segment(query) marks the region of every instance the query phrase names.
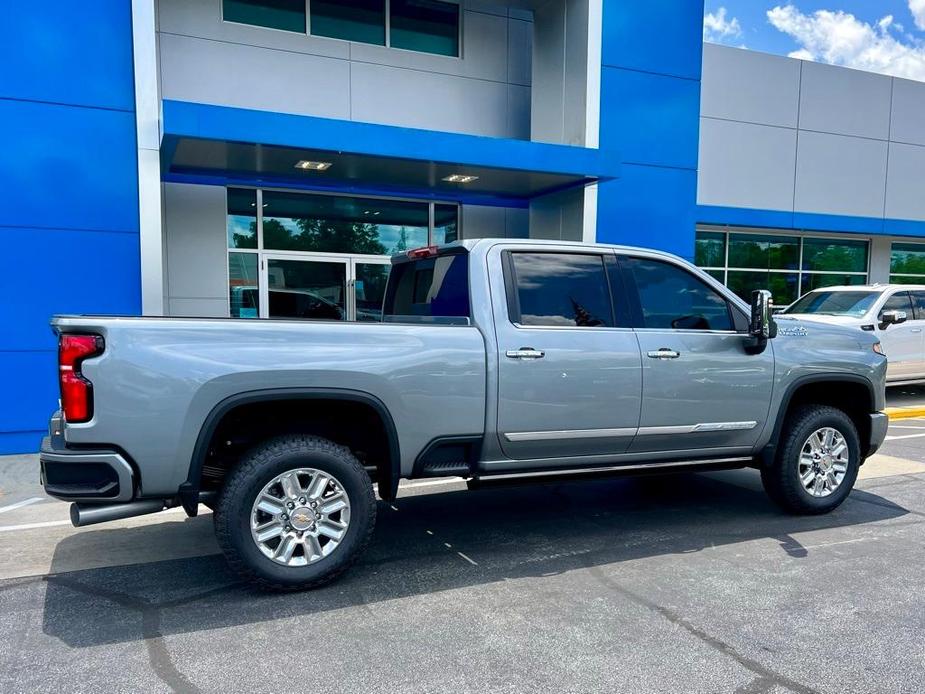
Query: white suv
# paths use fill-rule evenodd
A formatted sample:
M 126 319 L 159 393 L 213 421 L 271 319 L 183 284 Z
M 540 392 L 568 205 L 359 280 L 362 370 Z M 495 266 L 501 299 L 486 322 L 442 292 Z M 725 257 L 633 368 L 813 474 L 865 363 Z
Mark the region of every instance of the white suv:
M 826 287 L 809 292 L 782 311 L 780 315 L 834 324 L 854 326 L 878 335 L 888 360 L 887 383 L 893 385 L 925 381 L 925 285 L 868 285 Z

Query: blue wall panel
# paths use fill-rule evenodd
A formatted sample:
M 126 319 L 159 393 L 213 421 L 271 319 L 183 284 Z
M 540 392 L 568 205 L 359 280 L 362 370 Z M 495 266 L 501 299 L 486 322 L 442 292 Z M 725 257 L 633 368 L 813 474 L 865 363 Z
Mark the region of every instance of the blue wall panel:
M 3 3 L 0 49 L 0 88 L 0 97 L 130 110 L 134 109 L 130 0 L 94 0 L 90 2 L 75 2 L 71 0 L 44 0 L 37 2 L 11 0 Z
M 129 112 L 63 106 L 23 101 L 0 100 L 0 139 L 3 145 L 3 155 L 0 159 L 0 195 L 5 201 L 0 212 L 0 226 L 67 228 L 138 231 L 137 194 L 137 168 L 134 114 Z
M 57 400 L 55 340 L 47 324 L 50 314 L 64 312 L 104 312 L 137 313 L 140 309 L 137 176 L 130 1 L 102 0 L 88 4 L 55 0 L 40 3 L 4 3 L 0 64 L 15 69 L 0 69 L 0 238 L 4 252 L 0 265 L 0 294 L 9 301 L 4 305 L 8 329 L 0 340 L 0 357 L 12 381 L 11 394 L 0 403 L 0 454 L 36 451 Z
M 6 253 L 0 256 L 0 296 L 20 298 L 11 302 L 4 312 L 4 319 L 17 326 L 17 330 L 0 334 L 0 350 L 46 350 L 55 348 L 55 341 L 48 324 L 49 318 L 55 313 L 98 313 L 137 314 L 140 302 L 138 234 L 134 233 L 12 228 L 0 226 L 0 239 L 4 248 L 16 248 L 16 254 Z M 28 293 L 21 290 L 26 287 L 32 287 Z
M 696 171 L 683 169 L 630 165 L 623 166 L 623 176 L 618 180 L 599 184 L 598 242 L 640 246 L 667 251 L 688 259 L 693 259 L 696 213 Z
M 603 0 L 603 31 L 602 64 L 699 80 L 701 75 L 703 0 Z
M 601 106 L 607 126 L 601 129 L 600 147 L 618 150 L 625 163 L 642 163 L 687 168 L 697 168 L 698 152 L 700 97 L 700 83 L 696 81 L 604 66 L 602 70 Z

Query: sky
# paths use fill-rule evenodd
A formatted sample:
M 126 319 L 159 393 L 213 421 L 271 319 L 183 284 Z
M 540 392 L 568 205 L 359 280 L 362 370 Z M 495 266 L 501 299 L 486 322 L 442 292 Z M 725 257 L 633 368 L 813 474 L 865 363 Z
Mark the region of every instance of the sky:
M 792 0 L 788 2 L 769 0 L 705 0 L 704 40 L 760 51 L 855 68 L 900 77 L 925 81 L 925 0 Z

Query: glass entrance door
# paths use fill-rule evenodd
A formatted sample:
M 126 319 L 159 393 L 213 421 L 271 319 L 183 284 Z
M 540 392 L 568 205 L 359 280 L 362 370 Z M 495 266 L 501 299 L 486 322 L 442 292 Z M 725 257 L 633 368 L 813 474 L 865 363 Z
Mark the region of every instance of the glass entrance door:
M 313 256 L 264 254 L 261 270 L 260 315 L 267 318 L 294 318 L 312 320 L 337 320 L 380 321 L 385 287 L 390 267 L 389 259 L 321 255 Z

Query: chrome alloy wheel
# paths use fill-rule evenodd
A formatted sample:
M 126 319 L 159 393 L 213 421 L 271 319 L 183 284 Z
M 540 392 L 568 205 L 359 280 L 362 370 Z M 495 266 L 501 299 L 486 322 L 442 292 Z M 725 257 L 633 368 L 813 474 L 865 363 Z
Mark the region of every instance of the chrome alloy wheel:
M 798 472 L 802 485 L 806 491 L 815 497 L 826 497 L 833 493 L 841 484 L 845 477 L 849 462 L 849 449 L 844 436 L 837 430 L 831 427 L 825 427 L 817 430 L 808 437 L 801 450 Z
M 277 563 L 288 566 L 304 566 L 318 561 L 327 556 L 337 548 L 346 534 L 350 520 L 350 503 L 345 490 L 338 480 L 328 473 L 312 468 L 298 468 L 279 474 L 263 487 L 253 504 L 250 523 L 252 537 L 262 553 Z

